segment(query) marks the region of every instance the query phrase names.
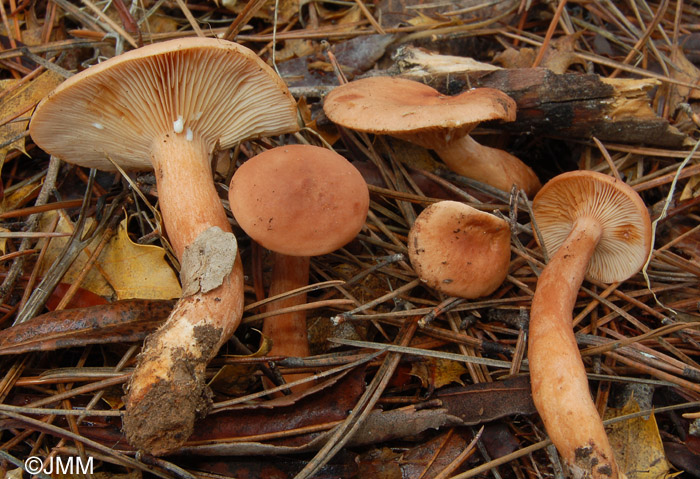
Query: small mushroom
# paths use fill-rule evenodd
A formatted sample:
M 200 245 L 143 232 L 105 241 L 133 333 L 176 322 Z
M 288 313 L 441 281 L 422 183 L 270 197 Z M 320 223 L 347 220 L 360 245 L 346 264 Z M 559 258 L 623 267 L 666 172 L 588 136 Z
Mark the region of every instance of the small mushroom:
M 269 294 L 273 296 L 308 285 L 310 257 L 330 253 L 351 241 L 364 226 L 369 206 L 369 194 L 367 186 L 360 172 L 343 157 L 328 149 L 303 145 L 289 145 L 268 150 L 246 161 L 234 174 L 229 192 L 231 210 L 242 229 L 254 240 L 266 248 L 275 252 L 272 281 Z M 263 331 L 273 342 L 271 355 L 302 357 L 309 355 L 305 312 L 275 315 L 264 320 Z M 273 302 L 267 310 L 273 310 L 306 303 L 306 295 L 300 294 Z M 287 382 L 301 378 L 305 375 L 286 375 Z M 293 390 L 303 390 L 303 386 Z
M 391 77 L 368 77 L 339 86 L 332 90 L 324 100 L 324 110 L 328 118 L 335 123 L 359 131 L 394 136 L 434 150 L 452 171 L 509 192 L 514 183 L 530 195 L 534 195 L 541 186 L 539 180 L 530 167 L 514 156 L 504 151 L 479 144 L 469 134 L 481 121 L 498 120 L 515 121 L 516 107 L 515 101 L 501 91 L 489 88 L 472 89 L 455 96 L 444 96 L 431 87 L 415 81 Z
M 457 201 L 440 201 L 425 208 L 416 219 L 408 234 L 408 252 L 411 263 L 418 276 L 431 287 L 448 295 L 471 299 L 489 295 L 504 282 L 510 262 L 510 230 L 506 221 Z
M 160 208 L 168 238 L 182 266 L 183 295 L 164 326 L 147 339 L 138 364 L 128 386 L 124 427 L 130 445 L 156 455 L 164 454 L 180 446 L 191 434 L 196 416 L 204 414 L 210 401 L 205 381 L 205 366 L 238 326 L 243 310 L 243 274 L 239 256 L 230 253 L 237 245 L 213 181 L 210 156 L 215 147 L 228 148 L 245 139 L 297 131 L 296 106 L 284 83 L 255 53 L 235 43 L 215 39 L 187 38 L 150 45 L 112 58 L 69 78 L 40 103 L 31 121 L 30 132 L 38 146 L 68 162 L 87 167 L 115 171 L 114 162 L 126 170 L 155 170 Z
M 579 289 L 586 273 L 592 278 L 607 283 L 625 280 L 641 269 L 651 249 L 651 224 L 647 209 L 638 194 L 622 181 L 600 173 L 585 171 L 576 171 L 559 175 L 546 184 L 533 200 L 533 213 L 548 253 L 553 256 L 540 275 L 532 303 L 529 333 L 528 353 L 533 399 L 548 433 L 574 478 L 613 479 L 625 476 L 619 470 L 601 420 L 590 394 L 586 373 L 572 329 L 572 313 Z

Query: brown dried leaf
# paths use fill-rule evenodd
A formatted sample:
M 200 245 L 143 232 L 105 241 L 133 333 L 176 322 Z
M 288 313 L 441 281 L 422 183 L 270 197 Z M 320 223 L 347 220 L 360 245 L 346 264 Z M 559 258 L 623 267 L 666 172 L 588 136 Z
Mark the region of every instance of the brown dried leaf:
M 546 49 L 539 66 L 548 69 L 557 74 L 564 74 L 572 64 L 586 64 L 574 51 L 575 44 L 581 34 L 575 34 L 573 35 L 566 35 L 550 41 Z M 539 50 L 527 47 L 523 47 L 518 50 L 508 47 L 506 49 L 495 56 L 493 61 L 507 69 L 524 68 L 528 68 L 533 65 Z
M 277 22 L 280 24 L 287 23 L 293 16 L 297 15 L 300 1 L 295 0 L 278 0 L 277 5 Z M 269 0 L 255 13 L 254 17 L 261 19 L 271 24 L 275 18 L 275 12 L 276 0 Z M 242 12 L 246 6 L 247 1 L 229 0 L 221 0 L 221 5 L 233 13 L 238 14 Z
M 671 61 L 676 68 L 671 68 L 670 73 L 671 78 L 696 85 L 700 82 L 700 70 L 691 62 L 686 57 L 681 47 L 676 45 L 672 47 L 671 56 Z M 692 88 L 677 85 L 673 86 L 675 103 L 671 103 L 672 111 L 674 110 L 678 102 L 684 102 L 690 99 L 700 99 L 700 90 L 697 88 Z
M 77 290 L 70 300 L 63 309 L 67 309 L 84 308 L 93 306 L 109 304 L 107 300 L 83 288 L 78 288 Z M 60 303 L 72 285 L 65 283 L 59 283 L 54 289 L 46 303 L 46 308 L 50 311 L 54 311 Z
M 466 425 L 474 425 L 515 414 L 534 414 L 536 410 L 532 401 L 530 390 L 529 377 L 522 376 L 505 380 L 471 385 L 460 388 L 449 388 L 439 391 L 437 395 L 443 406 L 449 414 L 459 417 Z
M 395 452 L 387 448 L 378 449 L 362 455 L 358 460 L 360 477 L 375 478 L 375 477 L 405 479 L 430 479 L 435 477 L 462 453 L 472 439 L 471 434 L 463 430 L 452 429 L 447 432 L 439 435 L 406 451 Z
M 525 47 L 520 48 L 519 50 L 508 46 L 507 48 L 493 57 L 493 62 L 507 69 L 528 68 L 532 66 L 536 57 L 537 52 L 533 48 Z
M 0 355 L 15 354 L 32 351 L 47 351 L 68 347 L 121 342 L 136 342 L 141 341 L 167 318 L 175 301 L 151 300 L 127 300 L 104 305 L 82 308 L 49 312 L 7 329 L 0 331 Z

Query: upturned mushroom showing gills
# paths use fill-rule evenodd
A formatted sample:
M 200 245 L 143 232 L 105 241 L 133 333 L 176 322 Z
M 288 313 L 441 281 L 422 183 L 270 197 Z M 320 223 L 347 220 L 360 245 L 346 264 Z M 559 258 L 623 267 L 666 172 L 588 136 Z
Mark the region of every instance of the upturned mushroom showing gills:
M 441 201 L 432 204 L 422 211 L 408 233 L 408 252 L 411 263 L 419 278 L 429 286 L 448 295 L 471 299 L 489 295 L 499 287 L 505 280 L 510 262 L 510 228 L 506 221 L 457 201 Z
M 533 214 L 547 250 L 552 257 L 540 275 L 532 303 L 529 330 L 528 353 L 533 399 L 550 437 L 574 478 L 613 479 L 624 476 L 619 470 L 600 417 L 591 397 L 585 370 L 573 332 L 572 315 L 578 291 L 586 274 L 592 278 L 606 283 L 623 281 L 638 272 L 646 261 L 651 247 L 651 224 L 647 209 L 637 193 L 621 181 L 600 173 L 584 171 L 575 171 L 555 177 L 542 188 L 533 201 Z
M 324 100 L 324 111 L 329 119 L 339 125 L 363 132 L 393 136 L 434 150 L 451 170 L 463 176 L 477 180 L 507 192 L 515 184 L 532 197 L 542 185 L 532 169 L 516 157 L 504 151 L 479 144 L 468 134 L 481 122 L 491 120 L 514 121 L 516 113 L 516 105 L 514 100 L 501 91 L 489 88 L 472 89 L 455 96 L 442 95 L 430 86 L 412 80 L 390 77 L 370 77 L 350 82 L 333 89 Z
M 114 171 L 116 163 L 126 170 L 155 170 L 159 205 L 170 244 L 181 263 L 183 294 L 166 323 L 146 341 L 136 369 L 128 385 L 124 426 L 130 445 L 155 455 L 167 453 L 181 445 L 191 434 L 196 416 L 205 414 L 210 400 L 205 381 L 205 366 L 240 323 L 243 305 L 243 274 L 235 240 L 213 181 L 210 156 L 215 147 L 228 148 L 243 140 L 298 130 L 295 103 L 281 79 L 250 50 L 234 43 L 216 39 L 186 38 L 150 45 L 107 60 L 68 79 L 40 103 L 31 121 L 30 132 L 36 143 L 47 152 L 77 165 Z
M 264 247 L 274 252 L 274 262 L 269 295 L 273 296 L 308 285 L 310 257 L 330 253 L 350 242 L 364 226 L 369 206 L 369 194 L 367 186 L 360 172 L 343 157 L 328 149 L 304 145 L 289 145 L 268 150 L 246 161 L 234 174 L 229 192 L 231 210 L 242 229 L 254 240 Z M 309 354 L 305 311 L 277 315 L 264 320 L 263 333 L 273 341 L 271 355 L 303 357 Z M 288 298 L 277 300 L 269 305 L 268 312 L 306 303 L 306 295 L 299 294 Z M 286 382 L 301 379 L 305 375 L 285 375 Z M 304 390 L 306 385 L 301 385 L 293 391 Z

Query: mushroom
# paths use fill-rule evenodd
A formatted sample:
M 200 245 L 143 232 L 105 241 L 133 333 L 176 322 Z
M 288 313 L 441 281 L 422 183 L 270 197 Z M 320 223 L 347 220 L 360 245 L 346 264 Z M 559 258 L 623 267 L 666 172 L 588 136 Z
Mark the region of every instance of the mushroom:
M 531 168 L 514 156 L 504 151 L 479 144 L 469 134 L 480 122 L 497 119 L 514 121 L 516 112 L 516 102 L 501 91 L 489 88 L 472 89 L 455 96 L 446 96 L 427 85 L 407 79 L 380 76 L 366 78 L 350 82 L 333 89 L 324 100 L 324 111 L 330 120 L 345 127 L 369 133 L 390 135 L 434 150 L 451 170 L 461 175 L 491 185 L 508 193 L 514 183 L 530 195 L 534 195 L 541 185 Z
M 126 170 L 154 169 L 164 226 L 176 257 L 180 260 L 183 294 L 166 323 L 147 340 L 128 386 L 124 427 L 130 445 L 158 456 L 179 447 L 192 432 L 195 418 L 206 412 L 210 400 L 205 381 L 205 366 L 240 323 L 243 305 L 243 277 L 236 242 L 213 181 L 209 156 L 216 147 L 228 148 L 245 139 L 298 130 L 295 102 L 280 78 L 250 50 L 234 43 L 216 39 L 186 38 L 150 45 L 113 58 L 69 78 L 40 103 L 31 121 L 30 132 L 35 142 L 44 150 L 72 163 L 87 167 L 115 171 L 114 163 Z
M 506 221 L 457 201 L 441 201 L 432 204 L 423 210 L 415 221 L 409 232 L 408 239 L 408 252 L 411 263 L 420 279 L 431 287 L 448 295 L 471 299 L 488 295 L 497 289 L 505 280 L 510 262 L 510 229 Z
M 246 161 L 234 174 L 229 192 L 230 207 L 235 218 L 243 230 L 254 240 L 274 253 L 273 272 L 269 295 L 273 296 L 308 285 L 310 257 L 330 253 L 351 241 L 364 226 L 369 206 L 369 194 L 367 186 L 360 172 L 343 157 L 328 149 L 304 145 L 289 145 L 268 150 Z M 276 315 L 264 320 L 263 333 L 272 339 L 271 355 L 303 357 L 309 355 L 305 312 Z M 306 295 L 300 294 L 270 303 L 268 311 L 306 303 Z M 286 375 L 285 381 L 300 379 L 306 375 Z M 306 388 L 301 386 L 293 390 L 298 391 Z
M 619 180 L 600 173 L 585 171 L 576 171 L 559 175 L 547 183 L 533 200 L 533 214 L 547 250 L 552 257 L 540 275 L 532 303 L 529 330 L 528 356 L 534 402 L 548 433 L 574 478 L 613 479 L 624 476 L 618 468 L 600 417 L 591 397 L 585 370 L 573 332 L 572 315 L 578 291 L 586 274 L 592 278 L 606 283 L 623 281 L 639 271 L 649 255 L 652 235 L 649 215 L 643 201 L 633 189 Z

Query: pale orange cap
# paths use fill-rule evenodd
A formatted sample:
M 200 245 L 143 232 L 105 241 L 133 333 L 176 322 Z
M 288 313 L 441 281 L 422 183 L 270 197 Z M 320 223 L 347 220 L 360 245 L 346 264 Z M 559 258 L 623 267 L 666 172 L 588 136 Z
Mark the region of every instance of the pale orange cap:
M 411 263 L 419 278 L 429 286 L 446 294 L 471 299 L 488 295 L 497 289 L 505 280 L 510 262 L 510 230 L 506 221 L 457 201 L 440 201 L 429 206 L 421 212 L 408 234 L 408 250 Z
M 270 149 L 246 161 L 234 174 L 229 191 L 230 206 L 236 220 L 248 235 L 267 249 L 290 256 L 312 256 L 330 253 L 348 243 L 359 233 L 365 222 L 369 206 L 369 194 L 367 186 L 360 172 L 343 157 L 328 149 L 304 145 L 290 145 Z
M 32 139 L 44 150 L 70 163 L 111 171 L 116 170 L 108 157 L 126 170 L 151 170 L 150 154 L 153 141 L 168 133 L 181 133 L 203 139 L 210 152 L 216 146 L 228 148 L 245 139 L 298 131 L 296 104 L 285 84 L 273 70 L 252 51 L 236 43 L 218 39 L 190 37 L 148 45 L 109 59 L 67 79 L 39 104 L 30 125 Z
M 452 96 L 443 95 L 431 87 L 416 81 L 393 77 L 380 76 L 359 79 L 334 88 L 324 99 L 324 111 L 327 117 L 335 123 L 352 129 L 369 133 L 389 135 L 401 138 L 427 148 L 438 148 L 466 135 L 481 122 L 496 119 L 514 122 L 516 113 L 516 102 L 500 90 L 488 88 L 477 88 Z
M 599 221 L 602 227 L 602 235 L 589 263 L 587 274 L 597 280 L 607 283 L 625 280 L 639 271 L 645 263 L 650 252 L 652 236 L 651 223 L 647 208 L 639 195 L 630 186 L 615 178 L 601 173 L 590 171 L 573 171 L 556 176 L 545 184 L 533 200 L 533 214 L 548 253 L 551 258 L 570 233 L 577 218 L 584 216 L 593 217 Z

